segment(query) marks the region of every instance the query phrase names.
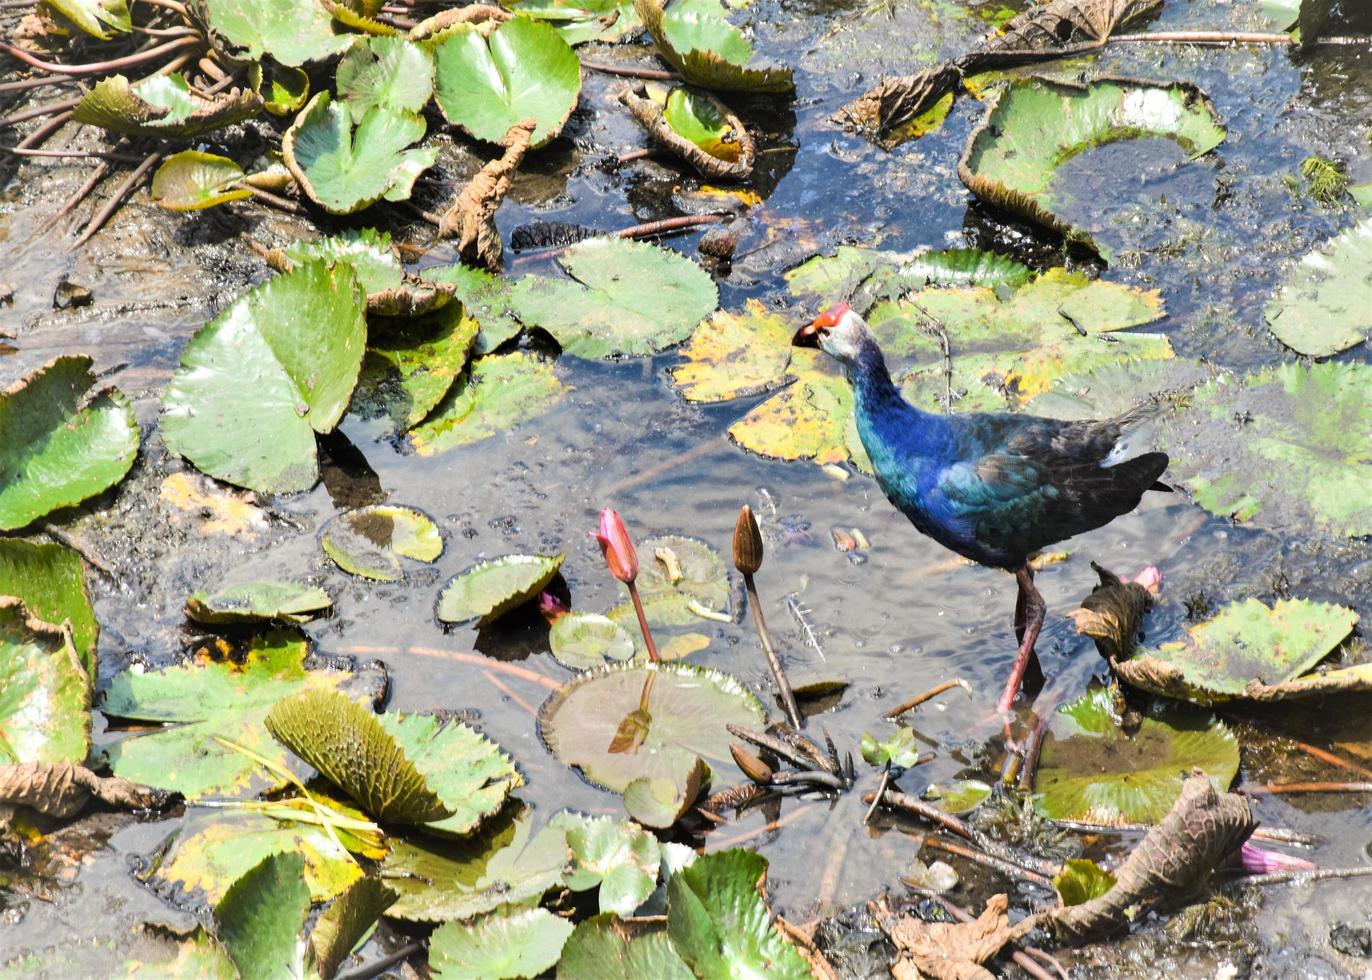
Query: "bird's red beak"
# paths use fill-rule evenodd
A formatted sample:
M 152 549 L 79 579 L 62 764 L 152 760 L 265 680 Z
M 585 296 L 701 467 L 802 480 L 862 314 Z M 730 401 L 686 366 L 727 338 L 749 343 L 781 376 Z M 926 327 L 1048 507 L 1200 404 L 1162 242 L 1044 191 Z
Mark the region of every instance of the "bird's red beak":
M 800 329 L 793 337 L 793 346 L 818 347 L 820 337 L 828 330 L 834 327 L 851 308 L 846 304 L 840 303 L 828 308 L 808 324 Z

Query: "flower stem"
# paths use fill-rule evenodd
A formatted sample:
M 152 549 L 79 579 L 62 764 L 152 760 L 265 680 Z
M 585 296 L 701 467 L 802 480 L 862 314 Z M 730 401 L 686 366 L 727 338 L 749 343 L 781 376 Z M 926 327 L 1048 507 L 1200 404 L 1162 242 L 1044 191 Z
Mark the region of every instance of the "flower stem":
M 795 697 L 771 638 L 755 586 L 753 575 L 745 573 L 744 581 L 756 628 L 784 709 L 792 727 L 798 730 L 803 729 L 803 720 L 799 712 Z
M 660 657 L 651 633 L 636 585 L 632 581 L 627 584 L 647 650 L 652 661 L 660 662 Z

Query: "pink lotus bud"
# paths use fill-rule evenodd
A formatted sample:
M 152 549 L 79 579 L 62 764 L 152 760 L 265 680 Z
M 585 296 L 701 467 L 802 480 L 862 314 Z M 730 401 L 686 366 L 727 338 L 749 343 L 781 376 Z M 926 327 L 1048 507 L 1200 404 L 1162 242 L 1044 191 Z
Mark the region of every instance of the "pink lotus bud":
M 553 625 L 556 621 L 570 612 L 569 608 L 556 596 L 549 592 L 545 591 L 540 594 L 538 601 L 538 611 L 549 625 Z
M 1160 591 L 1163 581 L 1163 574 L 1157 566 L 1151 565 L 1145 568 L 1134 577 L 1133 581 L 1142 586 L 1152 595 L 1157 595 Z
M 1291 871 L 1295 872 L 1316 870 L 1318 866 L 1307 860 L 1260 848 L 1250 843 L 1244 843 L 1239 850 L 1240 863 L 1245 871 L 1254 874 Z
M 638 572 L 638 562 L 634 546 L 619 514 L 611 508 L 604 508 L 600 515 L 599 529 L 595 536 L 599 544 L 611 574 L 618 580 L 627 584 L 635 582 Z

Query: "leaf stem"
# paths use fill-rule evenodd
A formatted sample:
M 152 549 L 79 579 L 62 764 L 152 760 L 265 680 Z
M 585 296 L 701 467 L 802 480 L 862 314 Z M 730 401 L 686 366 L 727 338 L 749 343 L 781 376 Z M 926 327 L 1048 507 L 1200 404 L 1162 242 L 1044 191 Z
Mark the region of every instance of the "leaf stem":
M 32 119 L 55 113 L 73 109 L 81 100 L 81 96 L 56 102 L 32 107 L 5 117 L 0 118 L 0 128 L 5 128 Z
M 1305 783 L 1269 784 L 1239 788 L 1238 792 L 1244 795 L 1272 795 L 1294 793 L 1359 793 L 1372 792 L 1372 782 L 1309 782 Z
M 111 197 L 92 218 L 73 245 L 73 249 L 80 247 L 96 234 L 113 213 L 121 206 L 127 196 L 132 193 L 151 169 L 161 160 L 163 155 L 161 150 L 148 155 L 142 162 L 115 191 Z
M 517 677 L 540 685 L 551 690 L 558 690 L 562 685 L 558 681 L 518 665 L 477 654 L 416 645 L 400 647 L 365 645 L 350 645 L 337 648 L 342 653 L 374 656 L 379 655 L 399 655 L 408 654 L 445 659 L 471 664 Z
M 82 75 L 99 74 L 144 64 L 172 51 L 203 44 L 205 40 L 197 34 L 180 38 L 125 57 L 99 62 L 76 65 L 66 65 L 42 60 L 20 47 L 0 40 L 0 52 L 6 53 L 18 60 L 35 68 L 61 75 Z
M 651 80 L 680 82 L 685 80 L 682 76 L 672 71 L 635 66 L 618 65 L 582 59 L 581 64 L 583 68 L 605 74 Z

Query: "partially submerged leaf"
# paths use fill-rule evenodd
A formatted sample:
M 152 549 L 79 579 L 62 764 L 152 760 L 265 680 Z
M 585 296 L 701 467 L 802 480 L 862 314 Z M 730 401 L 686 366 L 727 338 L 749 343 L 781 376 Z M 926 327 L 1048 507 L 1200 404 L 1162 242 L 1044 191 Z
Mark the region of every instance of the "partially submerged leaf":
M 298 111 L 308 98 L 310 89 L 308 74 L 300 68 L 281 65 L 268 55 L 249 65 L 249 82 L 262 101 L 264 107 L 271 115 L 284 116 Z
M 802 300 L 824 303 L 842 300 L 863 311 L 879 300 L 897 300 L 910 291 L 934 286 L 1001 287 L 1020 288 L 1035 276 L 1031 267 L 997 253 L 976 249 L 920 250 L 904 253 L 845 245 L 837 248 L 832 256 L 815 256 L 784 275 L 791 293 Z
M 1287 272 L 1284 283 L 1265 309 L 1265 315 L 1273 335 L 1300 354 L 1312 357 L 1327 357 L 1372 341 L 1372 257 L 1372 218 L 1365 218 L 1361 222 L 1308 255 Z
M 599 910 L 627 916 L 632 914 L 655 889 L 661 856 L 658 840 L 637 824 L 608 817 L 590 817 L 564 810 L 553 817 L 548 826 L 565 830 L 572 857 L 571 866 L 565 877 L 566 885 L 574 891 L 583 891 L 598 887 Z
M 357 35 L 334 33 L 332 18 L 319 3 L 299 3 L 294 0 L 203 0 L 204 16 L 219 42 L 229 48 L 232 55 L 244 61 L 257 61 L 267 54 L 284 66 L 295 67 L 343 53 L 357 41 Z
M 1232 733 L 1219 721 L 1188 706 L 1156 704 L 1148 711 L 1135 734 L 1121 732 L 1112 716 L 1111 693 L 1102 687 L 1055 712 L 1044 740 L 1036 781 L 1038 809 L 1051 818 L 1110 824 L 1160 821 L 1181 793 L 1183 774 L 1197 768 L 1206 772 L 1218 788 L 1227 787 L 1239 769 L 1238 745 Z
M 381 916 L 396 900 L 399 894 L 376 877 L 366 877 L 355 882 L 333 902 L 331 906 L 320 915 L 310 934 L 309 941 L 316 969 L 323 980 L 330 980 L 337 972 L 339 967 Z
M 354 125 L 360 122 L 372 106 L 415 113 L 422 111 L 432 95 L 434 70 L 432 58 L 428 50 L 403 38 L 395 37 L 372 37 L 353 47 L 338 64 L 335 82 L 338 100 L 346 103 Z
M 199 470 L 224 481 L 266 493 L 309 489 L 317 480 L 316 434 L 332 431 L 346 408 L 360 369 L 366 332 L 365 299 L 351 266 L 302 265 L 249 291 L 197 332 L 183 352 L 180 367 L 164 395 L 161 432 L 168 449 L 189 459 Z
M 632 780 L 623 791 L 625 809 L 633 819 L 644 826 L 663 829 L 670 828 L 695 804 L 708 780 L 709 768 L 701 758 L 697 757 L 683 770 L 670 777 L 642 777 Z M 675 659 L 666 652 L 670 643 L 663 646 L 663 660 Z
M 421 270 L 420 274 L 425 280 L 452 286 L 454 290 L 454 297 L 481 326 L 473 352 L 474 357 L 484 357 L 519 333 L 522 327 L 510 311 L 510 281 L 485 270 L 456 263 L 448 266 L 431 267 Z
M 429 456 L 482 440 L 546 413 L 569 389 L 558 378 L 551 363 L 530 352 L 520 352 L 482 357 L 473 364 L 469 374 L 459 378 L 429 419 L 411 432 L 411 441 L 418 456 Z
M 250 197 L 252 191 L 236 184 L 246 175 L 236 163 L 226 157 L 194 150 L 186 150 L 168 157 L 159 167 L 153 177 L 150 194 L 153 201 L 162 207 L 171 210 L 198 210 Z
M 1281 599 L 1271 607 L 1253 598 L 1228 604 L 1210 619 L 1189 628 L 1185 639 L 1135 651 L 1134 658 L 1122 660 L 1115 667 L 1117 675 L 1131 685 L 1177 698 L 1205 703 L 1237 699 L 1270 700 L 1342 690 L 1372 690 L 1372 671 L 1353 668 L 1306 674 L 1348 637 L 1359 620 L 1357 612 L 1341 606 L 1302 599 Z
M 347 102 L 331 102 L 329 92 L 321 92 L 305 107 L 282 138 L 282 150 L 287 166 L 308 197 L 332 214 L 351 214 L 380 200 L 397 201 L 408 199 L 415 179 L 436 161 L 437 148 L 407 148 L 425 136 L 425 122 L 420 115 L 373 105 L 353 127 Z
M 992 794 L 992 787 L 979 780 L 967 779 L 956 781 L 947 785 L 931 784 L 922 793 L 923 798 L 933 801 L 940 809 L 952 814 L 961 814 L 971 812 Z
M 508 555 L 479 562 L 455 576 L 444 587 L 438 599 L 436 610 L 437 618 L 446 623 L 463 623 L 476 619 L 478 626 L 485 626 L 512 610 L 520 607 L 539 595 L 561 568 L 566 556 L 560 553 L 554 556 L 536 555 Z
M 893 767 L 906 768 L 919 764 L 921 754 L 914 730 L 908 726 L 901 726 L 887 739 L 880 741 L 864 731 L 860 741 L 860 750 L 862 758 L 871 765 L 882 766 L 889 762 Z
M 251 89 L 236 89 L 209 99 L 193 91 L 184 77 L 178 71 L 163 75 L 153 75 L 131 84 L 125 76 L 118 74 L 101 79 L 84 96 L 73 112 L 74 121 L 97 126 L 111 132 L 136 136 L 173 137 L 191 137 L 215 130 L 255 115 L 261 109 L 261 101 Z
M 320 534 L 321 548 L 339 567 L 350 574 L 377 581 L 398 581 L 403 575 L 402 557 L 428 563 L 435 561 L 443 550 L 442 536 L 431 518 L 415 508 L 380 503 L 344 512 L 331 519 Z
M 878 85 L 840 108 L 831 118 L 835 122 L 860 133 L 887 149 L 891 149 L 903 142 L 940 128 L 949 111 L 962 74 L 953 64 L 944 63 L 908 76 L 885 77 Z
M 788 93 L 795 89 L 791 69 L 787 67 L 750 67 L 753 52 L 751 44 L 739 29 L 725 18 L 723 9 L 711 0 L 700 2 L 678 0 L 666 11 L 663 0 L 635 0 L 635 9 L 652 38 L 660 57 L 674 68 L 689 82 L 708 89 L 756 92 Z
M 713 765 L 731 765 L 729 723 L 754 728 L 763 723 L 763 712 L 755 697 L 729 675 L 680 663 L 662 664 L 632 662 L 607 666 L 576 677 L 552 694 L 539 711 L 539 731 L 547 746 L 566 765 L 578 769 L 589 782 L 620 793 L 635 779 L 676 779 L 693 765 L 697 755 Z M 648 699 L 649 724 L 640 744 L 631 752 L 611 751 L 621 720 L 638 709 L 647 679 L 653 679 Z
M 601 666 L 608 660 L 623 661 L 633 657 L 635 650 L 634 638 L 624 627 L 605 616 L 593 613 L 571 612 L 559 618 L 552 626 L 549 635 L 550 650 L 554 658 L 565 667 L 579 671 Z
M 1105 895 L 1115 886 L 1117 878 L 1089 859 L 1075 858 L 1066 861 L 1059 872 L 1053 876 L 1053 886 L 1059 897 L 1062 906 L 1067 907 L 1078 905 Z
M 643 242 L 617 238 L 597 238 L 575 244 L 559 257 L 559 262 L 575 281 L 526 276 L 514 285 L 511 307 L 522 322 L 548 330 L 569 355 L 586 358 L 652 354 L 682 341 L 717 305 L 717 289 L 711 275 L 679 253 Z
M 304 880 L 305 860 L 298 852 L 270 854 L 231 885 L 214 910 L 219 938 L 242 977 L 290 976 L 299 974 L 298 936 L 310 907 L 309 889 Z
M 358 283 L 369 297 L 399 288 L 405 278 L 398 251 L 391 241 L 390 234 L 365 227 L 361 231 L 317 238 L 300 239 L 282 248 L 268 251 L 264 259 L 273 269 L 284 273 L 311 262 L 344 263 L 352 266 Z
M 641 86 L 621 90 L 618 97 L 654 141 L 685 160 L 704 176 L 719 179 L 745 180 L 752 174 L 755 155 L 755 142 L 740 119 L 712 95 L 677 87 L 658 99 L 658 93 Z
M 368 346 L 350 411 L 363 419 L 385 418 L 391 432 L 404 432 L 419 424 L 437 407 L 463 370 L 478 335 L 478 324 L 458 302 L 450 302 L 433 312 L 417 317 L 389 320 L 371 319 Z
M 68 631 L 34 618 L 20 599 L 0 595 L 0 767 L 24 763 L 83 763 L 90 747 L 90 707 L 92 679 L 82 666 Z
M 958 168 L 959 178 L 980 198 L 1059 232 L 1070 241 L 1100 250 L 1090 235 L 1061 216 L 1062 190 L 1054 186 L 1055 169 L 1065 160 L 1107 142 L 1151 136 L 1171 139 L 1179 144 L 1191 160 L 1219 146 L 1226 134 L 1210 101 L 1197 87 L 1184 83 L 1159 84 L 1103 77 L 1087 85 L 1038 79 L 1014 80 L 990 107 L 982 124 L 971 134 Z
M 683 960 L 665 931 L 649 932 L 621 921 L 616 915 L 601 914 L 579 923 L 564 945 L 557 972 L 558 980 L 581 980 L 592 977 L 602 980 L 693 980 L 697 976 Z
M 724 611 L 728 609 L 730 586 L 727 566 L 721 556 L 707 543 L 701 540 L 680 535 L 660 535 L 643 539 L 638 546 L 644 557 L 636 585 L 644 601 L 662 596 L 677 595 L 692 599 L 708 610 Z
M 470 923 L 448 922 L 435 930 L 429 941 L 429 967 L 433 980 L 499 980 L 539 976 L 556 965 L 566 941 L 573 931 L 572 923 L 543 908 L 517 910 L 502 910 L 490 913 Z
M 139 430 L 128 401 L 117 389 L 92 390 L 96 382 L 90 356 L 63 356 L 55 358 L 0 393 L 0 531 L 20 528 L 61 507 L 76 505 L 118 483 L 132 466 L 139 447 Z
M 435 74 L 435 98 L 446 119 L 478 139 L 499 143 L 512 127 L 531 116 L 537 121 L 529 147 L 539 148 L 558 135 L 575 106 L 581 86 L 581 65 L 569 46 L 549 25 L 518 16 L 499 25 L 488 37 L 474 25 L 462 24 L 444 33 L 434 49 Z
M 86 33 L 102 40 L 108 40 L 116 33 L 127 33 L 133 28 L 126 0 L 44 0 L 45 5 L 58 12 L 74 25 Z
M 12 596 L 21 599 L 32 617 L 55 626 L 67 625 L 82 667 L 93 681 L 97 677 L 96 654 L 99 628 L 91 602 L 82 560 L 76 552 L 59 544 L 40 544 L 17 538 L 0 538 L 0 596 Z
M 202 591 L 193 594 L 186 599 L 186 616 L 198 622 L 216 625 L 274 621 L 296 623 L 308 621 L 332 606 L 332 599 L 322 589 L 288 581 L 262 580 L 241 583 L 211 592 Z
M 250 796 L 282 785 L 282 779 L 259 768 L 252 759 L 216 739 L 227 739 L 285 767 L 287 752 L 272 739 L 262 723 L 276 701 L 305 690 L 338 690 L 367 703 L 380 699 L 388 685 L 383 667 L 375 661 L 360 668 L 342 657 L 323 662 L 308 657 L 306 642 L 295 633 L 275 631 L 253 639 L 242 659 L 219 659 L 203 652 L 195 659 L 154 670 L 137 663 L 112 677 L 100 705 L 106 716 L 164 725 L 123 738 L 106 749 L 112 771 L 135 782 L 183 793 L 192 799 L 204 796 Z
M 635 11 L 631 0 L 577 0 L 573 3 L 562 0 L 501 0 L 505 9 L 524 17 L 545 21 L 553 27 L 568 45 L 574 46 L 590 41 L 614 42 L 642 30 L 642 24 Z

